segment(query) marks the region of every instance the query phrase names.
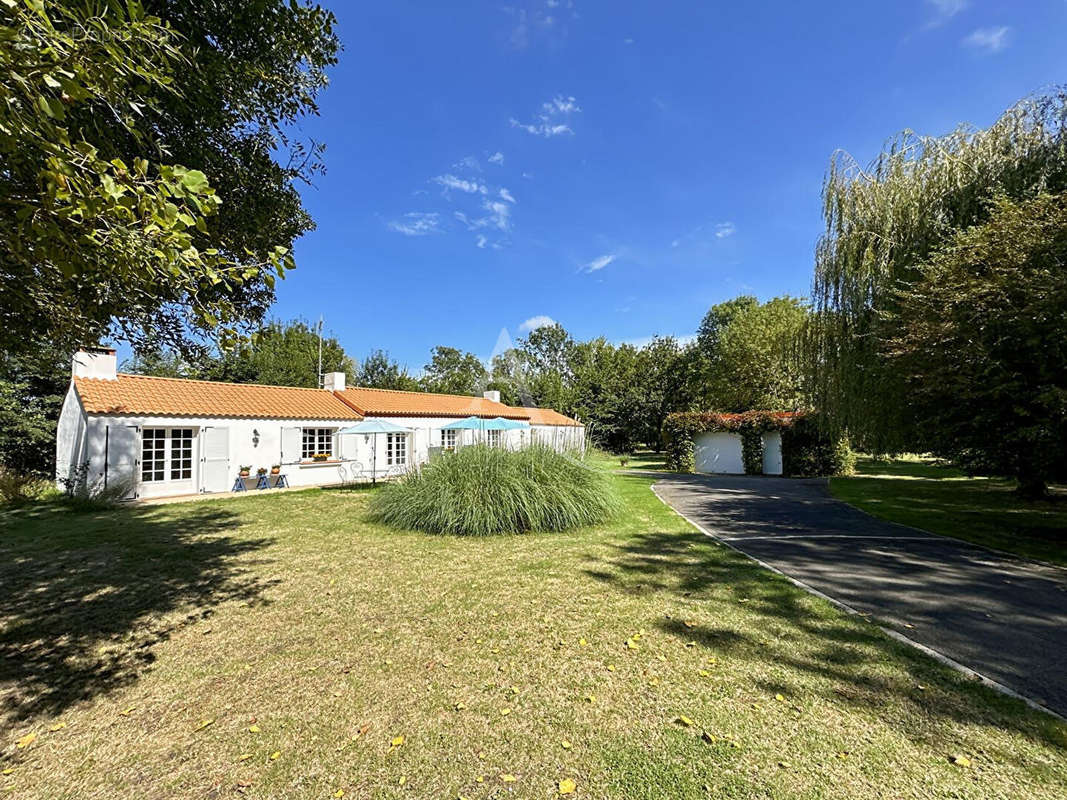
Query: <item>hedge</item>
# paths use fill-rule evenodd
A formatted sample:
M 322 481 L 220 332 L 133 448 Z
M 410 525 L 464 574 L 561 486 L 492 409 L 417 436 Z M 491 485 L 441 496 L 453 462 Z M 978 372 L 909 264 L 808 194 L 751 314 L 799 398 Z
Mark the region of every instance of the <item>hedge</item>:
M 792 477 L 849 474 L 854 466 L 854 459 L 846 438 L 832 440 L 821 433 L 814 415 L 801 412 L 750 411 L 738 414 L 710 412 L 678 412 L 668 416 L 663 425 L 668 469 L 690 473 L 694 471 L 694 441 L 699 434 L 711 432 L 737 433 L 741 439 L 745 474 L 762 474 L 763 464 L 762 434 L 778 430 L 782 435 L 783 474 Z

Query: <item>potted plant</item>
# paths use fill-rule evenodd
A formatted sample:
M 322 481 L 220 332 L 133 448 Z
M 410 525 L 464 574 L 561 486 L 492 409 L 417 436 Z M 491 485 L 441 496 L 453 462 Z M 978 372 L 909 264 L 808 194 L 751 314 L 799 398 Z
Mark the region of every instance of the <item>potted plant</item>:
M 239 476 L 243 478 L 249 477 L 251 470 L 251 465 L 245 466 L 239 466 Z
M 326 453 L 315 453 L 313 456 L 313 460 L 317 462 L 323 462 L 328 460 L 330 454 Z
M 271 475 L 276 475 L 280 474 L 281 466 L 280 464 L 276 464 L 272 466 L 270 471 Z
M 267 474 L 267 468 L 263 467 L 261 467 L 257 469 L 257 475 L 262 476 L 266 474 Z

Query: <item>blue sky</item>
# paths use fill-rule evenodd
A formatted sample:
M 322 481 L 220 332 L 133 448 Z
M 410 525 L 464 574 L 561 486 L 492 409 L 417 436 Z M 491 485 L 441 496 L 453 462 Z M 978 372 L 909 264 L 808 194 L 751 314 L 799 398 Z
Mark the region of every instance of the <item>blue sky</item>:
M 638 342 L 654 334 L 690 335 L 710 305 L 742 293 L 808 295 L 813 247 L 821 228 L 819 191 L 829 157 L 841 147 L 866 164 L 888 136 L 904 128 L 938 135 L 965 121 L 984 127 L 1019 97 L 1067 79 L 1067 5 L 1064 1 L 902 0 L 895 2 L 626 3 L 573 0 L 354 3 L 325 0 L 336 12 L 345 49 L 321 100 L 321 117 L 303 121 L 298 132 L 327 144 L 327 174 L 301 192 L 319 228 L 297 243 L 297 268 L 279 285 L 274 317 L 324 319 L 353 357 L 380 346 L 417 372 L 437 343 L 489 356 L 503 335 L 516 338 L 546 318 L 559 321 L 576 337 Z

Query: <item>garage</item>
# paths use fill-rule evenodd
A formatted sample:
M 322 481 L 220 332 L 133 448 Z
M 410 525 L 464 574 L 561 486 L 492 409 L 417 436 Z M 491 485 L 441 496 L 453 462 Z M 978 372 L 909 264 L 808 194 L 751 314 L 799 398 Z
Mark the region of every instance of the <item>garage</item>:
M 697 436 L 694 441 L 694 468 L 697 473 L 711 473 L 744 474 L 745 470 L 742 454 L 742 442 L 739 434 L 720 432 L 707 432 Z

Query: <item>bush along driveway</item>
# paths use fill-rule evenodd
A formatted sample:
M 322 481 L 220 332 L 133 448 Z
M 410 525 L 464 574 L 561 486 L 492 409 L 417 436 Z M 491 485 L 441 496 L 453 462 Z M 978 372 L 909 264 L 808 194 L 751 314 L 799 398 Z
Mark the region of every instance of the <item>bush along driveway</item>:
M 823 481 L 759 477 L 675 475 L 657 482 L 656 492 L 679 512 L 734 548 L 930 648 L 1060 714 L 1067 713 L 1067 570 L 1014 558 L 953 539 L 879 520 L 830 497 Z

